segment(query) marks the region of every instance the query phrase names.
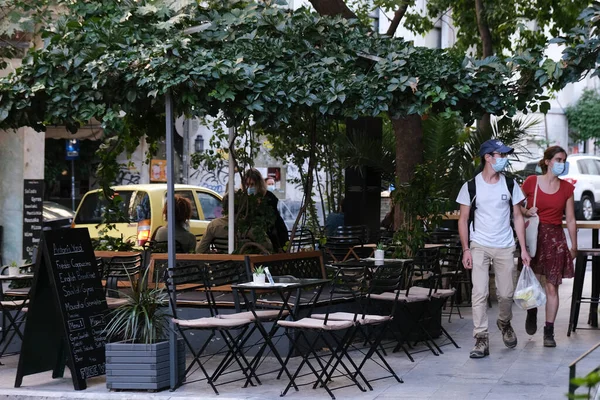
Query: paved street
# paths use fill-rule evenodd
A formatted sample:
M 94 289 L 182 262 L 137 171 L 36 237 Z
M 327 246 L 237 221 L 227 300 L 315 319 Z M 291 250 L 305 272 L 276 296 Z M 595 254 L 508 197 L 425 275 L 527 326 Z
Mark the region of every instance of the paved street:
M 388 379 L 374 382 L 374 391 L 362 393 L 353 388 L 345 388 L 334 392 L 338 399 L 350 398 L 363 399 L 500 399 L 565 399 L 568 388 L 568 364 L 600 340 L 600 330 L 579 330 L 568 339 L 566 335 L 572 280 L 567 280 L 561 287 L 561 305 L 556 327 L 558 348 L 543 348 L 541 322 L 537 333 L 530 338 L 524 331 L 525 312 L 514 307 L 514 325 L 520 342 L 516 349 L 508 349 L 503 346 L 500 333 L 495 327 L 497 307 L 495 303 L 490 311 L 491 340 L 491 356 L 480 360 L 471 360 L 468 356 L 473 343 L 470 309 L 463 308 L 464 320 L 453 316 L 451 324 L 444 318 L 444 325 L 462 347 L 457 349 L 450 345 L 443 347 L 444 354 L 437 357 L 428 352 L 418 353 L 413 364 L 401 353 L 393 354 L 387 358 L 406 383 L 400 384 Z M 263 377 L 263 386 L 244 389 L 237 382 L 219 387 L 221 396 L 216 396 L 205 382 L 187 384 L 172 393 L 167 390 L 159 393 L 119 392 L 108 392 L 103 377 L 88 380 L 88 389 L 81 392 L 73 391 L 67 369 L 66 378 L 53 380 L 50 372 L 25 377 L 23 387 L 18 389 L 13 388 L 15 374 L 18 358 L 14 356 L 1 359 L 5 366 L 0 366 L 0 399 L 44 399 L 55 398 L 78 399 L 187 399 L 191 398 L 216 399 L 276 399 L 286 383 L 285 379 L 278 381 L 271 375 Z M 321 389 L 314 390 L 307 385 L 298 392 L 288 392 L 287 399 L 329 399 L 328 395 Z M 600 354 L 595 354 L 580 366 L 580 375 L 598 365 Z M 366 371 L 368 376 L 375 376 L 381 371 L 371 365 Z M 585 326 L 587 306 L 583 306 L 581 320 Z

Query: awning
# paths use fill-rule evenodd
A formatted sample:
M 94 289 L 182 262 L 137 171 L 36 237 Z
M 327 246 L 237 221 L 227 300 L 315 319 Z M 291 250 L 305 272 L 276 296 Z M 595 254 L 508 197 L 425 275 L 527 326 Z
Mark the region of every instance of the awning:
M 50 126 L 46 127 L 46 133 L 45 135 L 46 139 L 68 139 L 91 140 L 100 140 L 103 136 L 103 130 L 99 121 L 93 120 L 92 121 L 79 129 L 77 133 L 73 134 L 68 131 L 65 126 Z

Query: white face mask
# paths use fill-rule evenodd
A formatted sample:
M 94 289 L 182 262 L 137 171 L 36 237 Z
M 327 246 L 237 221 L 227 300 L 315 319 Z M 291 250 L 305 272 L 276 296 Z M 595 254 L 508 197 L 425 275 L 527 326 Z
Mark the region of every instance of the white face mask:
M 506 166 L 508 162 L 508 159 L 506 158 L 495 158 L 495 164 L 492 164 L 492 166 L 495 172 L 501 172 Z
M 551 171 L 555 176 L 562 176 L 568 174 L 569 170 L 569 163 L 567 162 L 562 163 L 558 162 L 554 162 L 552 166 Z

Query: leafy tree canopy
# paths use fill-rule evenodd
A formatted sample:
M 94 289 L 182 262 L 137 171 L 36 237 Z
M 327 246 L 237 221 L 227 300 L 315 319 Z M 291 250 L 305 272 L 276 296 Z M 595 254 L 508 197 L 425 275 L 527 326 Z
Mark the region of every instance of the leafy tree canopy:
M 143 135 L 154 141 L 163 135 L 164 95 L 169 91 L 173 97 L 176 114 L 216 116 L 221 110 L 231 125 L 250 119 L 268 128 L 291 122 L 300 115 L 317 113 L 325 117 L 344 117 L 375 116 L 388 111 L 393 116 L 429 113 L 458 114 L 468 122 L 485 113 L 513 113 L 540 99 L 539 77 L 534 71 L 539 68 L 539 54 L 524 53 L 506 62 L 498 57 L 479 60 L 459 57 L 442 50 L 415 47 L 404 41 L 374 34 L 354 20 L 346 20 L 339 17 L 321 17 L 304 9 L 293 11 L 275 5 L 234 0 L 209 2 L 207 7 L 183 0 L 163 3 L 159 6 L 149 1 L 109 0 L 101 2 L 66 2 L 68 12 L 43 33 L 45 48 L 30 51 L 20 69 L 0 82 L 0 128 L 29 126 L 42 131 L 46 125 L 66 125 L 72 132 L 92 117 L 101 121 L 106 132 L 116 134 L 100 149 L 107 155 L 134 149 Z M 108 183 L 116 168 L 101 164 L 99 173 Z
M 584 140 L 593 139 L 600 140 L 600 96 L 596 91 L 586 90 L 574 106 L 568 107 L 566 111 L 566 115 L 568 120 L 570 133 L 573 138 L 577 140 Z
M 562 44 L 566 46 L 563 52 L 562 61 L 555 66 L 556 70 L 561 70 L 561 78 L 553 82 L 555 88 L 559 88 L 570 82 L 574 82 L 578 81 L 589 74 L 593 77 L 600 75 L 600 71 L 598 67 L 600 59 L 600 2 L 596 1 L 581 13 L 580 18 L 582 25 L 572 30 L 567 34 L 552 40 L 553 43 Z
M 577 25 L 577 18 L 583 9 L 590 4 L 586 0 L 482 0 L 482 16 L 491 33 L 492 46 L 496 54 L 512 54 L 538 46 L 545 46 L 548 40 L 570 30 Z M 373 0 L 372 5 L 387 11 L 405 10 L 400 23 L 409 30 L 418 34 L 424 34 L 430 31 L 443 15 L 450 15 L 456 29 L 457 41 L 454 49 L 462 55 L 474 48 L 478 56 L 482 55 L 482 43 L 476 13 L 475 0 L 428 0 L 425 13 L 414 12 L 415 0 Z M 371 9 L 371 0 L 347 0 L 363 20 L 367 20 Z

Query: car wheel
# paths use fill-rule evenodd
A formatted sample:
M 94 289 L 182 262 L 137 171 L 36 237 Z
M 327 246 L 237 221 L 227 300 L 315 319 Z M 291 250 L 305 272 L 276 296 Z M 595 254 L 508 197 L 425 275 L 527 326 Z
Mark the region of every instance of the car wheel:
M 583 195 L 581 201 L 581 215 L 582 219 L 589 221 L 593 219 L 594 215 L 594 202 L 590 195 Z

